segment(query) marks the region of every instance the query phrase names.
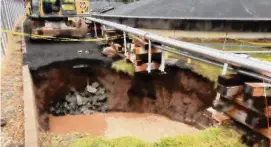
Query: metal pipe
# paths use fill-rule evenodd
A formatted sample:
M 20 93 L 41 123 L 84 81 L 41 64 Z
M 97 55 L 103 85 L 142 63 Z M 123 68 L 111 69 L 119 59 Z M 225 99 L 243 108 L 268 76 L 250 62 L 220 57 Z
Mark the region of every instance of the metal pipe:
M 226 75 L 228 68 L 228 64 L 226 63 L 224 63 L 223 68 L 221 75 Z
M 199 55 L 207 59 L 214 60 L 221 63 L 227 63 L 232 66 L 246 68 L 255 72 L 266 75 L 271 75 L 271 66 L 265 63 L 260 61 L 256 61 L 248 59 L 241 58 L 237 55 L 227 53 L 222 51 L 218 51 L 218 50 L 189 43 L 168 38 L 163 37 L 138 29 L 108 21 L 90 17 L 87 17 L 89 20 L 109 26 L 126 32 L 131 33 L 138 36 L 144 37 L 149 40 L 151 40 L 155 42 L 158 42 L 167 46 L 175 47 L 176 48 L 180 50 L 186 51 L 193 54 Z
M 98 37 L 97 33 L 97 29 L 95 21 L 94 23 L 94 27 L 95 35 L 96 39 Z
M 165 51 L 179 55 L 196 60 L 202 62 L 212 65 L 217 66 L 223 68 L 224 66 L 224 64 L 218 63 L 214 61 L 208 60 L 198 57 L 187 54 L 187 53 L 174 50 L 170 49 L 167 47 L 166 46 L 152 45 L 154 47 L 163 51 Z M 237 72 L 241 74 L 253 77 L 259 80 L 263 80 L 264 78 L 265 82 L 271 83 L 271 78 L 266 76 L 260 75 L 256 73 L 253 73 L 245 71 L 241 69 L 236 69 L 228 66 L 227 69 Z
M 152 60 L 151 62 L 152 58 L 151 54 L 152 56 L 151 52 L 152 48 L 151 42 L 149 39 L 148 50 L 148 63 L 147 70 L 149 74 L 151 72 L 151 68 L 152 68 L 151 66 L 152 62 L 151 64 Z
M 126 57 L 127 53 L 127 43 L 126 36 L 126 32 L 123 32 L 124 38 L 124 50 L 125 54 L 124 54 Z
M 161 57 L 161 63 L 159 69 L 161 72 L 164 72 L 165 66 L 165 54 L 166 52 L 162 50 Z

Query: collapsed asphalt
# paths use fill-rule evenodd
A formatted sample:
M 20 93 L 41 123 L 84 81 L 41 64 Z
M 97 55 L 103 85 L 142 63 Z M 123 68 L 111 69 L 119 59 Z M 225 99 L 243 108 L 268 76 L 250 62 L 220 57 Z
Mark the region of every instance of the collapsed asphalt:
M 71 61 L 75 64 L 88 64 L 90 60 L 93 62 L 97 61 L 107 65 L 108 62 L 109 66 L 112 62 L 112 58 L 105 57 L 101 53 L 103 47 L 95 42 L 70 42 L 66 41 L 46 40 L 31 40 L 26 36 L 24 40 L 25 40 L 26 48 L 26 52 L 23 56 L 23 63 L 24 65 L 28 65 L 30 70 L 36 70 L 43 67 L 56 63 Z M 29 33 L 28 20 L 25 20 L 24 25 L 24 33 L 28 34 Z
M 102 47 L 97 44 L 88 42 L 62 42 L 46 41 L 42 41 L 34 42 L 26 40 L 26 54 L 24 54 L 24 64 L 28 64 L 31 70 L 35 70 L 43 66 L 45 66 L 51 64 L 55 62 L 61 62 L 74 60 L 78 59 L 95 60 L 101 60 L 105 62 L 110 62 L 111 60 L 112 59 L 106 57 L 101 54 L 101 51 Z

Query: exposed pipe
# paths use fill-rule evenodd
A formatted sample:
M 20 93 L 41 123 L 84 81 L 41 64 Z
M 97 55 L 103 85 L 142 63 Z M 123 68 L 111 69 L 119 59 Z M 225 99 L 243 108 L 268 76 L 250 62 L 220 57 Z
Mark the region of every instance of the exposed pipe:
M 224 64 L 218 63 L 214 61 L 208 60 L 198 57 L 187 54 L 187 53 L 174 50 L 170 49 L 167 47 L 166 46 L 152 45 L 154 47 L 163 51 L 165 51 L 179 55 L 196 60 L 202 62 L 212 65 L 217 66 L 223 68 L 224 66 Z M 245 71 L 241 69 L 235 69 L 231 67 L 228 66 L 227 69 L 237 72 L 241 74 L 256 78 L 256 79 L 261 80 L 263 80 L 264 77 L 265 82 L 271 83 L 271 78 L 266 76 L 262 76 L 262 75 L 256 73 L 252 73 L 247 71 Z
M 130 27 L 125 25 L 119 24 L 112 22 L 91 17 L 87 17 L 86 19 L 105 25 L 124 31 L 138 36 L 143 37 L 146 39 L 151 40 L 154 42 L 158 42 L 167 46 L 175 47 L 181 51 L 185 51 L 201 57 L 221 63 L 227 63 L 233 67 L 237 67 L 236 68 L 240 67 L 248 69 L 260 74 L 267 75 L 265 76 L 270 76 L 271 74 L 271 66 L 263 62 L 259 61 L 255 61 L 250 59 L 240 58 L 240 56 L 234 54 L 230 54 L 223 51 L 218 51 L 218 50 L 193 44 L 168 38 L 163 37 L 138 29 Z
M 97 33 L 97 29 L 95 21 L 94 23 L 94 27 L 95 35 L 96 39 L 98 37 Z
M 161 72 L 164 72 L 165 66 L 165 54 L 166 52 L 162 50 L 161 57 L 161 63 L 159 69 Z
M 151 64 L 152 58 L 152 53 L 151 55 L 152 45 L 151 40 L 147 41 L 149 42 L 148 47 L 148 63 L 147 70 L 149 74 L 151 71 L 152 66 L 151 68 L 151 66 L 152 62 Z
M 124 49 L 125 57 L 127 54 L 127 43 L 126 36 L 126 32 L 123 32 L 124 40 Z

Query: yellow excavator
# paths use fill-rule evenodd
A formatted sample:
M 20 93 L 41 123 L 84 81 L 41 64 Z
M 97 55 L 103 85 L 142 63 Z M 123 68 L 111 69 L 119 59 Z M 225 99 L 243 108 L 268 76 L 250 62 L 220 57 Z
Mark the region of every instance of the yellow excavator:
M 84 38 L 88 31 L 88 27 L 84 21 L 81 17 L 90 15 L 89 6 L 89 0 L 25 0 L 25 14 L 28 18 L 25 24 L 25 30 L 30 36 L 31 40 L 36 39 L 59 38 L 57 37 L 78 38 Z

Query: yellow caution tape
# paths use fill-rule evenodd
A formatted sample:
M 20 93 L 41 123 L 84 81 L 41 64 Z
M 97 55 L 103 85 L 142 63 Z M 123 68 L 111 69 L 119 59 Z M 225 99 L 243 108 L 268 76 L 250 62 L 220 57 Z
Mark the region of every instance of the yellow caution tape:
M 1 32 L 9 33 L 15 35 L 22 36 L 26 36 L 38 39 L 44 39 L 48 40 L 53 39 L 57 39 L 59 41 L 70 41 L 87 42 L 104 41 L 112 40 L 118 38 L 123 36 L 121 35 L 114 36 L 107 38 L 99 38 L 91 39 L 93 38 L 80 39 L 70 38 L 58 37 L 52 36 L 40 35 L 30 34 L 19 32 L 8 30 L 1 30 Z
M 53 36 L 39 35 L 30 34 L 19 32 L 8 30 L 1 30 L 1 32 L 9 33 L 14 35 L 25 36 L 32 37 L 38 39 L 58 39 L 58 41 L 70 41 L 87 42 L 103 41 L 112 40 L 121 37 L 123 36 L 121 35 L 114 36 L 107 38 L 99 38 L 91 39 L 93 38 L 79 39 L 70 38 L 58 37 Z M 234 40 L 238 42 L 252 45 L 264 47 L 271 47 L 271 43 L 259 42 L 255 42 L 249 41 L 233 38 L 227 36 L 226 38 L 229 39 Z M 129 37 L 129 38 L 134 37 L 134 35 L 130 36 Z M 167 37 L 166 35 L 165 37 Z

